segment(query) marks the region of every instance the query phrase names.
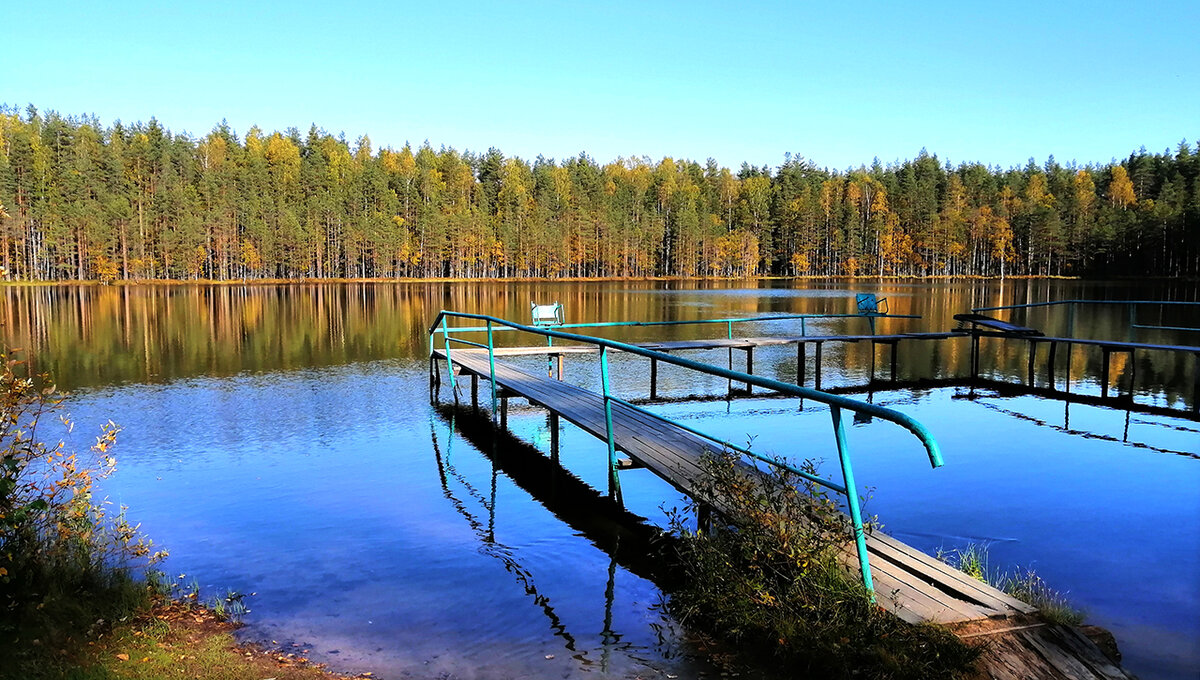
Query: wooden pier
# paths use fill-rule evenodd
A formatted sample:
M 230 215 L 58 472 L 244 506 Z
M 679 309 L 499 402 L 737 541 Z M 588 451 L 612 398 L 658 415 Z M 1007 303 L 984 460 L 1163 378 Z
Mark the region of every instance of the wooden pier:
M 909 623 L 931 622 L 953 624 L 1008 618 L 1034 612 L 1033 608 L 889 536 L 876 532 L 867 538 L 873 577 L 879 604 Z M 711 442 L 623 404 L 611 405 L 616 447 L 638 467 L 644 467 L 692 497 L 702 485 L 702 455 L 718 448 Z M 560 417 L 599 438 L 607 437 L 603 396 L 549 376 L 532 374 L 504 362 L 496 362 L 496 385 L 502 389 L 502 400 L 522 398 L 549 411 L 552 418 Z M 451 353 L 456 370 L 462 375 L 487 380 L 491 373 L 487 351 L 480 350 L 458 350 Z M 706 502 L 721 512 L 724 508 L 720 498 L 705 498 Z M 857 559 L 848 545 L 845 554 L 848 562 Z M 446 354 L 438 350 L 434 356 L 444 362 Z M 508 409 L 501 403 L 502 414 Z
M 628 344 L 525 327 L 479 315 L 460 315 L 488 321 L 488 337 L 488 345 L 455 339 L 474 348 L 437 348 L 430 342 L 432 397 L 442 382 L 441 363 L 447 363 L 456 403 L 466 399 L 457 376 L 470 379 L 470 404 L 478 410 L 480 382 L 491 381 L 494 424 L 507 427 L 508 399 L 519 398 L 549 411 L 551 437 L 549 463 L 558 464 L 560 418 L 610 444 L 610 496 L 620 503 L 618 470 L 643 468 L 736 523 L 730 507 L 720 498 L 708 498 L 703 456 L 723 448 L 697 430 L 669 421 L 609 394 L 606 352 L 626 351 L 649 358 L 649 398 L 657 399 L 658 363 L 664 361 L 728 378 L 731 384 L 744 382 L 748 394 L 753 384 L 791 394 L 797 389 L 754 375 L 753 353 L 760 346 L 796 344 L 799 392 L 805 392 L 808 346 L 814 346 L 813 383 L 819 391 L 823 344 L 869 342 L 873 345 L 891 347 L 890 380 L 896 382 L 896 346 L 902 342 L 971 338 L 973 347 L 972 372 L 977 375 L 979 338 L 998 337 L 1050 344 L 1052 362 L 1055 344 L 1071 339 L 1042 337 L 1030 329 L 973 328 L 946 332 L 881 335 L 779 336 L 647 342 Z M 1116 680 L 1130 677 L 1079 629 L 1045 623 L 1035 608 L 961 572 L 909 545 L 876 531 L 857 546 L 849 536 L 840 548 L 846 568 L 852 571 L 866 560 L 877 604 L 909 624 L 932 623 L 946 626 L 969 644 L 982 646 L 982 670 L 992 678 L 1089 678 Z M 604 391 L 603 395 L 563 381 L 564 356 L 600 353 Z M 511 324 L 515 330 L 539 333 L 569 344 L 495 348 L 490 337 L 495 323 Z M 730 369 L 681 360 L 671 352 L 728 349 Z M 526 370 L 503 358 L 540 356 L 550 358 L 546 371 Z M 840 417 L 832 394 L 808 391 L 806 396 L 832 404 L 836 431 Z M 1106 351 L 1158 348 L 1077 340 L 1075 344 L 1101 344 Z M 745 374 L 733 370 L 733 350 L 746 352 Z M 855 493 L 849 473 L 845 487 Z M 873 351 L 871 381 L 876 381 Z M 903 425 L 894 413 L 885 417 Z M 1200 348 L 1169 348 L 1199 352 Z M 628 458 L 616 460 L 616 451 Z

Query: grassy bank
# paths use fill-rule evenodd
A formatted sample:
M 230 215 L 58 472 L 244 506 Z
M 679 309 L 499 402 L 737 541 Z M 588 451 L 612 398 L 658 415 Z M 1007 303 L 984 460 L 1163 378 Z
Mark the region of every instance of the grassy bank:
M 25 669 L 23 674 L 5 676 L 13 678 L 80 680 L 260 680 L 267 677 L 282 680 L 336 680 L 349 677 L 326 672 L 321 666 L 308 664 L 307 647 L 285 652 L 238 645 L 231 634 L 237 626 L 208 608 L 192 606 L 186 603 L 162 599 L 134 612 L 126 619 L 82 644 L 47 655 L 40 666 Z
M 245 649 L 234 645 L 227 614 L 236 612 L 240 600 L 215 598 L 211 607 L 199 606 L 195 589 L 177 598 L 152 565 L 165 557 L 125 516 L 124 509 L 111 513 L 106 502 L 93 496 L 93 485 L 113 472 L 116 462 L 111 455 L 119 428 L 110 422 L 102 427 L 91 449 L 83 452 L 70 451 L 52 436 L 55 427 L 70 428 L 49 376 L 29 376 L 23 364 L 7 350 L 0 350 L 0 680 L 75 680 L 176 678 L 224 680 L 333 677 L 307 665 L 302 651 L 283 653 Z

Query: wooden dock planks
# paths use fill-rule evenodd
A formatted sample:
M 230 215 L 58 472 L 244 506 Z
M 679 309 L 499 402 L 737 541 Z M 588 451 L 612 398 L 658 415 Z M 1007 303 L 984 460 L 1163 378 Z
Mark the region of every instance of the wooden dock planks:
M 975 581 L 926 554 L 878 532 L 868 537 L 868 548 L 878 603 L 905 621 L 955 624 L 1029 614 L 1034 609 L 983 583 Z M 694 494 L 703 473 L 701 459 L 705 452 L 716 450 L 718 445 L 636 409 L 614 402 L 612 406 L 615 441 L 617 449 L 685 493 Z M 507 394 L 516 395 L 557 414 L 600 439 L 607 439 L 603 396 L 571 384 L 527 372 L 504 362 L 496 362 L 496 384 Z M 487 379 L 491 373 L 486 350 L 451 350 L 452 362 L 464 372 Z M 849 541 L 843 548 L 847 565 L 857 570 L 857 557 Z M 434 357 L 445 361 L 445 352 L 438 350 Z M 719 500 L 712 503 L 721 509 Z

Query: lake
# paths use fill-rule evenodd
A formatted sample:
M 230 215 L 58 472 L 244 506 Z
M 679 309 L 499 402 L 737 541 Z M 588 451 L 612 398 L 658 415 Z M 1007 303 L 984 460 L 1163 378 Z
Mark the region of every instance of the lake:
M 294 649 L 338 669 L 385 677 L 695 677 L 720 671 L 663 608 L 663 596 L 632 517 L 592 509 L 579 482 L 605 489 L 605 444 L 567 425 L 561 440 L 562 461 L 572 475 L 551 475 L 465 416 L 430 404 L 427 326 L 440 308 L 527 320 L 530 300 L 563 302 L 568 321 L 669 320 L 853 311 L 855 291 L 887 296 L 890 311 L 923 318 L 880 320 L 879 332 L 949 330 L 953 315 L 975 307 L 1072 298 L 1197 300 L 1195 284 L 1027 280 L 938 282 L 767 280 L 700 282 L 519 282 L 186 286 L 9 286 L 0 288 L 2 337 L 71 393 L 67 405 L 77 426 L 68 439 L 82 448 L 109 418 L 121 425 L 117 471 L 103 491 L 171 555 L 165 569 L 199 581 L 205 598 L 232 588 L 252 595 L 242 637 Z M 1144 678 L 1195 678 L 1200 667 L 1200 423 L 1192 415 L 1194 358 L 1182 354 L 1142 353 L 1136 357 L 1136 409 L 1063 401 L 1048 395 L 937 381 L 969 375 L 970 344 L 959 340 L 900 344 L 898 377 L 916 386 L 859 395 L 913 416 L 930 428 L 943 447 L 946 467 L 931 471 L 918 442 L 888 423 L 856 420 L 849 432 L 858 483 L 873 490 L 865 508 L 899 539 L 931 552 L 984 543 L 992 569 L 1031 568 L 1117 637 L 1128 669 Z M 829 461 L 833 452 L 827 408 L 757 395 L 733 400 L 666 401 L 654 410 L 765 452 Z M 1055 307 L 1012 313 L 1011 319 L 1058 335 L 1123 340 L 1131 333 L 1123 305 L 1084 307 L 1070 319 Z M 628 511 L 658 526 L 682 498 L 646 470 L 620 473 Z M 873 358 L 866 344 L 825 347 L 823 387 L 847 389 L 866 384 Z M 1025 380 L 1026 345 L 984 340 L 981 374 L 1017 384 Z M 546 451 L 549 435 L 545 412 L 514 400 L 508 428 L 529 447 Z M 612 372 L 619 397 L 646 397 L 646 360 L 615 355 Z M 723 394 L 726 384 L 663 367 L 659 395 Z M 1077 347 L 1071 356 L 1072 393 L 1097 396 L 1100 352 Z M 604 336 L 628 340 L 716 337 L 723 327 L 613 328 Z M 794 346 L 756 350 L 755 373 L 788 381 L 796 379 Z M 1138 324 L 1200 327 L 1192 308 L 1140 308 Z M 566 379 L 597 386 L 595 357 L 567 356 Z M 1137 341 L 1198 344 L 1196 332 L 1141 329 Z M 808 321 L 808 333 L 862 333 L 861 319 Z M 796 321 L 744 325 L 742 335 L 797 332 Z M 1112 384 L 1125 391 L 1132 366 L 1114 354 Z M 723 366 L 729 357 L 722 350 L 686 355 Z

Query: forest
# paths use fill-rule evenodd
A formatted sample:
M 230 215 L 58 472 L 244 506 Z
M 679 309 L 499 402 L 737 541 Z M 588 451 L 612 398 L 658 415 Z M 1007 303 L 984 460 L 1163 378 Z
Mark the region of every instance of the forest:
M 93 116 L 71 116 L 3 105 L 0 115 L 0 279 L 29 281 L 206 280 L 281 279 L 723 276 L 992 276 L 1025 275 L 1188 276 L 1200 275 L 1200 150 L 1182 141 L 1172 150 L 1149 154 L 1144 148 L 1108 163 L 1061 164 L 1054 160 L 1006 169 L 977 163 L 946 164 L 923 149 L 914 159 L 834 171 L 789 153 L 778 167 L 743 164 L 736 172 L 710 160 L 623 158 L 602 165 L 585 153 L 565 160 L 512 158 L 493 148 L 481 153 L 422 145 L 375 149 L 366 135 L 351 142 L 317 127 L 268 133 L 254 126 L 240 137 L 224 121 L 203 137 L 173 133 L 158 122 L 104 125 Z

